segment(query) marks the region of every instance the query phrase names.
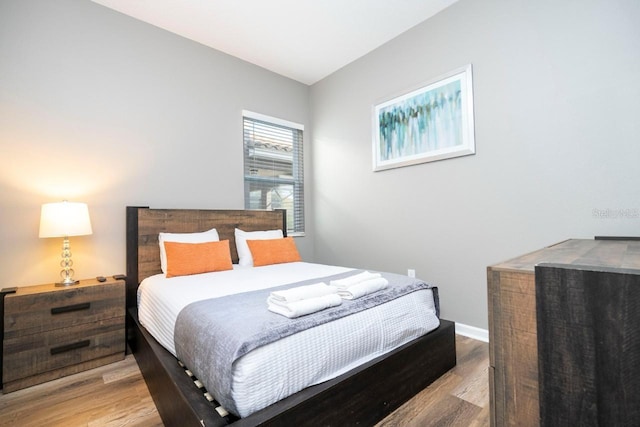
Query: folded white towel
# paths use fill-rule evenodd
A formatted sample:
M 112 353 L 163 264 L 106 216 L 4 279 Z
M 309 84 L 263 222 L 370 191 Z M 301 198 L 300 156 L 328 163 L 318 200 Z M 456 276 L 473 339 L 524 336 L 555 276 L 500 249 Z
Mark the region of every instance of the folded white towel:
M 296 287 L 284 290 L 271 292 L 270 297 L 271 299 L 284 302 L 293 302 L 337 293 L 337 287 L 327 285 L 322 282 L 319 283 Z
M 350 300 L 359 298 L 361 297 L 383 289 L 387 287 L 388 283 L 387 279 L 381 277 L 379 278 L 375 278 L 358 283 L 349 287 L 345 289 L 340 289 L 338 292 L 341 298 Z
M 373 273 L 366 271 L 352 276 L 341 279 L 335 280 L 330 281 L 330 285 L 336 286 L 339 289 L 345 289 L 356 284 L 360 283 L 364 281 L 378 278 L 382 277 L 380 273 Z
M 289 318 L 294 318 L 316 312 L 328 308 L 340 305 L 343 302 L 341 298 L 337 293 L 286 303 L 268 298 L 268 309 L 273 312 Z

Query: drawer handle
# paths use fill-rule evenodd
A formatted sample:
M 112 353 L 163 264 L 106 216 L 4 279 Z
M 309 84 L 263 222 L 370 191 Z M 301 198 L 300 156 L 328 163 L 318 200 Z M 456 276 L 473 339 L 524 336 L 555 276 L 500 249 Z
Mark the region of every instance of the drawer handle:
M 78 342 L 56 347 L 50 349 L 50 355 L 54 355 L 85 347 L 88 347 L 90 344 L 90 340 L 84 340 Z
M 76 311 L 84 310 L 89 309 L 91 304 L 88 301 L 87 303 L 83 303 L 72 305 L 60 307 L 57 307 L 51 308 L 51 314 L 54 315 L 59 314 Z

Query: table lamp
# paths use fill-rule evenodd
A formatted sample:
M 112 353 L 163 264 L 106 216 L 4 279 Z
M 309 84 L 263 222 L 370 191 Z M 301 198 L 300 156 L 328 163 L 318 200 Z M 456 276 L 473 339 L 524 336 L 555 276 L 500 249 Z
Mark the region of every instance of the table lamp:
M 73 279 L 74 271 L 72 268 L 73 264 L 71 257 L 69 238 L 71 236 L 79 236 L 92 234 L 91 224 L 87 204 L 64 201 L 60 202 L 43 204 L 41 210 L 41 214 L 39 234 L 39 238 L 60 237 L 64 237 L 60 265 L 63 268 L 60 273 L 62 281 L 55 284 L 59 286 L 68 286 L 79 282 Z

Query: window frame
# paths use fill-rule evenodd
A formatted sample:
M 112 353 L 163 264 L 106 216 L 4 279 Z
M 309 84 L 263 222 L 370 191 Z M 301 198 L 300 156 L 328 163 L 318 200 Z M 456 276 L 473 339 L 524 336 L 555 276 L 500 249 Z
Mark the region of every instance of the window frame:
M 244 187 L 243 193 L 245 209 L 250 209 L 250 195 L 248 194 L 250 187 L 249 183 L 254 182 L 258 182 L 291 185 L 293 189 L 293 202 L 294 206 L 292 214 L 294 219 L 293 221 L 287 221 L 287 236 L 305 236 L 306 233 L 304 185 L 304 157 L 303 153 L 304 145 L 304 125 L 290 121 L 246 110 L 242 110 L 243 179 Z M 298 141 L 293 141 L 292 164 L 293 177 L 264 177 L 252 176 L 248 173 L 249 169 L 248 162 L 247 136 L 245 132 L 245 120 L 259 122 L 266 126 L 272 125 L 275 128 L 285 128 L 300 131 L 300 137 Z

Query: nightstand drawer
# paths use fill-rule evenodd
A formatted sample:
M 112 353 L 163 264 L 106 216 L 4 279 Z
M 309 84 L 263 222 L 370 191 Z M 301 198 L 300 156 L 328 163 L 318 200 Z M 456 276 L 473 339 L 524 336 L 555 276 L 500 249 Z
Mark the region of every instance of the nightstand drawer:
M 106 319 L 117 317 L 124 318 L 125 306 L 125 295 L 124 288 L 121 283 L 115 282 L 102 285 L 92 286 L 79 286 L 67 289 L 63 292 L 58 290 L 47 292 L 34 293 L 27 298 L 23 297 L 9 296 L 5 298 L 5 305 L 4 326 L 5 340 L 19 336 L 23 336 L 85 323 L 91 323 Z
M 74 326 L 41 333 L 28 335 L 4 340 L 4 347 L 3 382 L 9 382 L 44 372 L 53 370 L 99 358 L 119 353 L 124 356 L 125 345 L 124 318 L 118 317 L 98 322 Z

